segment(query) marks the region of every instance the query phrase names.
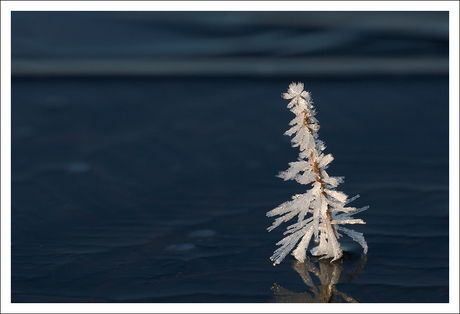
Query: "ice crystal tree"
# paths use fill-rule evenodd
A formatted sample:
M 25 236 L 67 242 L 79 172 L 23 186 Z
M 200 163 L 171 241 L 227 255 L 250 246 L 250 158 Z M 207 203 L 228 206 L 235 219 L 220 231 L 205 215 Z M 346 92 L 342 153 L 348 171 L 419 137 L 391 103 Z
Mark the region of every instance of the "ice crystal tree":
M 306 193 L 294 195 L 291 200 L 284 203 L 267 213 L 269 217 L 280 215 L 275 220 L 269 231 L 297 216 L 297 222 L 289 226 L 283 234 L 287 236 L 276 244 L 281 246 L 276 250 L 271 258 L 275 265 L 280 263 L 293 248 L 299 243 L 297 247 L 292 253 L 297 260 L 304 262 L 309 244 L 312 236 L 318 245 L 310 251 L 312 255 L 335 260 L 341 258 L 343 253 L 338 240 L 342 236 L 341 232 L 349 236 L 363 247 L 365 255 L 368 248 L 362 233 L 343 227 L 344 224 L 364 224 L 364 220 L 352 218 L 352 215 L 367 210 L 367 206 L 358 209 L 354 207 L 345 207 L 348 203 L 360 196 L 358 195 L 350 199 L 342 192 L 336 190 L 337 186 L 343 182 L 343 177 L 335 177 L 329 176 L 326 170 L 333 159 L 332 155 L 323 153 L 325 146 L 324 142 L 318 139 L 319 122 L 315 117 L 316 113 L 309 93 L 303 90 L 303 83 L 292 83 L 289 87 L 288 92 L 283 94 L 283 98 L 290 99 L 288 107 L 295 114 L 295 118 L 290 122 L 291 127 L 284 135 L 293 136 L 291 140 L 293 147 L 299 147 L 300 151 L 298 160 L 289 164 L 289 169 L 279 173 L 278 177 L 287 180 L 294 180 L 303 185 L 311 184 L 311 188 Z

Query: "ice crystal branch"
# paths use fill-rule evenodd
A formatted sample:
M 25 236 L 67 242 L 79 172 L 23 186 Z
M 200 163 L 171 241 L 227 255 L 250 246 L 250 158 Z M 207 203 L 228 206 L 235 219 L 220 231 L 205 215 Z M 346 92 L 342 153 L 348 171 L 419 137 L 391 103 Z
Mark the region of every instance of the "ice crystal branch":
M 291 83 L 287 93 L 282 94 L 284 99 L 291 99 L 287 107 L 295 114 L 295 118 L 290 122 L 291 128 L 284 134 L 292 137 L 291 141 L 293 147 L 299 147 L 300 151 L 298 161 L 289 163 L 289 168 L 279 173 L 278 177 L 287 180 L 294 180 L 303 185 L 311 184 L 311 188 L 306 193 L 294 195 L 291 201 L 287 201 L 267 213 L 268 217 L 279 216 L 268 230 L 268 232 L 297 216 L 297 222 L 289 226 L 285 232 L 286 237 L 276 244 L 281 246 L 276 250 L 271 258 L 275 265 L 280 263 L 292 249 L 295 258 L 301 262 L 305 261 L 307 250 L 312 236 L 318 245 L 311 250 L 311 254 L 323 258 L 332 258 L 332 261 L 341 258 L 343 253 L 338 240 L 342 235 L 340 231 L 349 236 L 363 247 L 365 255 L 368 248 L 362 233 L 342 227 L 346 224 L 365 224 L 363 220 L 351 217 L 356 213 L 366 210 L 368 206 L 360 208 L 346 207 L 348 203 L 360 196 L 358 195 L 350 199 L 342 192 L 336 190 L 337 186 L 343 182 L 343 177 L 332 177 L 327 174 L 326 170 L 333 159 L 331 154 L 324 155 L 325 143 L 318 139 L 319 123 L 315 117 L 316 113 L 310 94 L 303 90 L 303 83 Z

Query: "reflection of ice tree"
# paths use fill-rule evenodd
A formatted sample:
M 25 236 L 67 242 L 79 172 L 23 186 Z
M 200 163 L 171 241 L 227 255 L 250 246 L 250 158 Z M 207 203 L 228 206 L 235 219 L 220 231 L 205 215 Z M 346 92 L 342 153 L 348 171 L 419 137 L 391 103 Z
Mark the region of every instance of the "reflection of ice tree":
M 275 294 L 275 301 L 285 303 L 291 302 L 296 303 L 335 303 L 340 302 L 357 303 L 358 301 L 344 293 L 337 290 L 335 284 L 340 283 L 348 282 L 361 272 L 367 261 L 367 255 L 362 255 L 359 263 L 355 269 L 347 273 L 343 273 L 343 268 L 342 259 L 331 263 L 328 261 L 322 260 L 318 260 L 319 268 L 313 262 L 308 259 L 303 263 L 297 261 L 292 265 L 301 277 L 303 281 L 309 288 L 309 292 L 296 293 L 286 289 L 276 283 L 272 288 Z M 313 280 L 311 274 L 315 275 L 320 280 L 320 285 L 315 285 Z

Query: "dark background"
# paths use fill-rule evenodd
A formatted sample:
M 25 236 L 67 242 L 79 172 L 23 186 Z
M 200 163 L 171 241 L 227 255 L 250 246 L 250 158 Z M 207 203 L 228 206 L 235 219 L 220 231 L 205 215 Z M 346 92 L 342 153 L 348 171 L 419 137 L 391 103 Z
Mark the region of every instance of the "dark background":
M 449 167 L 448 12 L 12 12 L 12 257 L 12 302 L 320 302 L 323 287 L 334 285 L 333 302 L 449 302 Z M 319 135 L 335 158 L 327 173 L 346 177 L 338 189 L 351 196 L 361 194 L 353 206 L 371 205 L 369 210 L 357 215 L 368 224 L 352 228 L 364 233 L 370 249 L 366 258 L 358 245 L 345 237 L 341 242 L 348 251 L 341 264 L 309 263 L 299 266 L 291 255 L 275 268 L 269 259 L 286 225 L 267 233 L 272 221 L 265 213 L 306 188 L 294 182 L 284 182 L 274 176 L 297 159 L 298 151 L 283 134 L 293 116 L 281 95 L 292 81 L 302 81 L 312 94 L 321 128 Z M 329 275 L 338 269 L 341 273 L 339 282 L 331 282 Z

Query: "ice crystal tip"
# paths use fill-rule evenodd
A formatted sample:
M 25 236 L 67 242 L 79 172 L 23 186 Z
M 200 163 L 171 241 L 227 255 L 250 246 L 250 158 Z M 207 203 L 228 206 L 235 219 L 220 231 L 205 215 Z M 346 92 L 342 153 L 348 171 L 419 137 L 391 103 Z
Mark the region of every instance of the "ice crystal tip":
M 336 190 L 337 185 L 344 182 L 344 177 L 331 177 L 327 174 L 326 170 L 335 158 L 330 154 L 322 154 L 326 146 L 324 142 L 318 139 L 319 123 L 315 116 L 316 112 L 309 92 L 304 91 L 304 84 L 292 82 L 289 86 L 287 92 L 281 95 L 285 99 L 290 100 L 288 107 L 295 114 L 295 118 L 288 124 L 292 127 L 284 134 L 292 137 L 291 142 L 293 147 L 299 147 L 300 151 L 298 160 L 289 164 L 289 169 L 281 172 L 276 176 L 285 180 L 294 180 L 301 184 L 312 184 L 312 188 L 305 193 L 294 195 L 291 201 L 287 201 L 267 213 L 268 217 L 280 215 L 268 229 L 270 231 L 297 216 L 297 222 L 289 226 L 284 234 L 288 235 L 276 244 L 281 246 L 276 250 L 271 258 L 274 266 L 280 263 L 291 251 L 295 258 L 301 262 L 305 260 L 308 247 L 312 238 L 317 246 L 310 250 L 310 254 L 326 258 L 330 258 L 334 261 L 342 257 L 343 253 L 338 240 L 340 231 L 349 236 L 361 245 L 366 255 L 368 247 L 362 233 L 345 228 L 342 224 L 363 224 L 362 219 L 355 219 L 352 215 L 368 209 L 368 205 L 358 209 L 344 206 L 360 196 L 358 195 L 350 199 L 345 193 Z

